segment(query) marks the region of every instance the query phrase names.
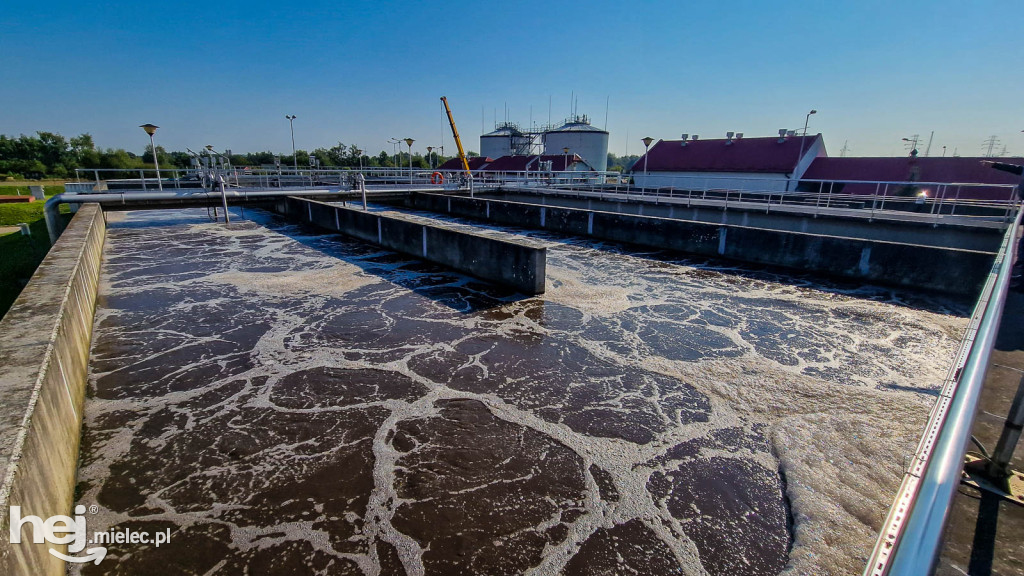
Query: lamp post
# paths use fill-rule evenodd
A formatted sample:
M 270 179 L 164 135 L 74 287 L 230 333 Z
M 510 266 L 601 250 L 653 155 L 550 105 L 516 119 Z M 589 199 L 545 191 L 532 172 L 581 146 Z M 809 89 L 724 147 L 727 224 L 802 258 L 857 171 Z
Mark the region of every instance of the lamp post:
M 359 169 L 361 173 L 363 169 L 362 162 L 362 157 L 364 152 L 365 151 L 361 149 L 357 149 L 356 152 L 359 158 L 358 157 L 359 163 Z
M 395 152 L 395 157 L 394 166 L 396 169 L 396 171 L 400 169 L 400 162 L 399 157 L 398 146 L 401 140 L 396 138 L 390 138 L 387 142 L 392 144 Z M 397 183 L 397 176 L 396 181 Z
M 431 169 L 433 169 L 434 168 L 432 155 L 433 146 L 429 146 L 426 148 L 428 152 L 428 163 Z
M 151 142 L 151 147 L 156 171 L 158 186 L 160 191 L 163 191 L 158 160 L 157 151 L 155 145 L 154 134 L 159 127 L 148 123 L 140 126 L 149 135 Z
M 295 142 L 294 135 L 294 130 L 293 121 L 298 117 L 295 115 L 286 115 L 286 119 L 288 119 L 290 123 L 291 140 L 292 144 L 293 154 L 293 164 L 296 175 L 298 174 L 297 161 Z
M 415 140 L 411 138 L 407 138 L 403 140 L 407 143 L 409 150 L 410 160 L 409 164 L 410 168 L 409 180 L 411 186 L 413 182 L 413 171 L 412 156 L 411 147 Z
M 809 123 L 809 116 L 817 113 L 817 109 L 811 109 L 805 117 L 805 123 L 802 135 L 804 138 L 801 139 L 800 150 L 797 161 L 798 163 L 802 158 L 802 154 L 808 127 Z
M 641 140 L 645 144 L 644 166 L 645 186 L 641 189 L 645 189 L 647 183 L 646 179 L 648 174 L 648 154 L 650 145 L 654 139 L 650 137 L 646 137 Z

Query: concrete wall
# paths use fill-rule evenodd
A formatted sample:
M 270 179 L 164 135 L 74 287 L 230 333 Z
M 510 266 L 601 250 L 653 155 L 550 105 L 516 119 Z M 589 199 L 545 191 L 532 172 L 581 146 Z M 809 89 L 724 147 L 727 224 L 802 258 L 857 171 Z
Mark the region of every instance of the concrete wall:
M 630 244 L 675 250 L 703 256 L 723 257 L 744 262 L 780 266 L 880 284 L 927 289 L 976 297 L 994 261 L 991 253 L 847 238 L 701 222 L 695 222 L 647 216 L 483 199 L 416 193 L 408 201 L 415 208 L 516 226 L 543 229 L 566 234 L 581 235 Z
M 101 255 L 105 236 L 103 215 L 97 204 L 88 204 L 80 209 L 0 324 L 0 473 L 0 574 L 65 574 L 65 562 L 48 553 L 49 544 L 31 544 L 32 527 L 24 526 L 20 545 L 9 542 L 9 506 L 21 505 L 21 516 L 34 515 L 44 519 L 54 515 L 70 515 L 72 511 L 88 360 Z M 65 554 L 67 546 L 53 546 Z
M 544 293 L 545 288 L 546 266 L 546 247 L 539 243 L 524 240 L 510 241 L 474 234 L 440 225 L 430 225 L 404 218 L 331 205 L 326 203 L 302 198 L 289 197 L 274 204 L 275 211 L 296 220 L 310 222 L 319 227 L 338 232 L 400 252 L 428 260 L 493 283 L 510 287 L 529 295 Z
M 737 226 L 849 238 L 996 253 L 1001 243 L 1005 232 L 998 227 L 984 228 L 954 224 L 906 221 L 900 222 L 859 218 L 845 218 L 823 214 L 818 216 L 778 211 L 766 212 L 764 208 L 750 209 L 730 207 L 726 212 L 715 206 L 687 206 L 685 197 L 669 203 L 663 198 L 659 200 L 634 197 L 628 200 L 602 199 L 550 193 L 538 194 L 506 192 L 498 194 L 489 194 L 485 197 L 516 202 L 559 206 L 589 210 L 624 213 Z

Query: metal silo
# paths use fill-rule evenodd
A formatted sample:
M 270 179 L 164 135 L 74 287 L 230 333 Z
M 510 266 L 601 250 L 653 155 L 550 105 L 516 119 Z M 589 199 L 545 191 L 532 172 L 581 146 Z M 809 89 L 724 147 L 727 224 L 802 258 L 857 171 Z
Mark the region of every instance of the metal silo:
M 558 128 L 545 132 L 544 137 L 545 154 L 554 155 L 563 154 L 565 147 L 569 149 L 569 154 L 577 154 L 597 171 L 605 171 L 607 167 L 607 160 L 609 136 L 609 132 L 593 127 L 586 116 L 577 116 L 567 120 L 563 125 Z
M 517 126 L 511 123 L 498 124 L 495 130 L 480 137 L 480 156 L 495 158 L 511 155 L 525 155 L 530 153 L 530 145 L 532 139 L 521 131 Z

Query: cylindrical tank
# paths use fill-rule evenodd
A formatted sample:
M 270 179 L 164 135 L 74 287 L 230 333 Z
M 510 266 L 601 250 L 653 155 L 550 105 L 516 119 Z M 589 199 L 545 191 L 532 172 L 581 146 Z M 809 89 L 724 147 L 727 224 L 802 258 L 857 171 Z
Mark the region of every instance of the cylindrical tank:
M 545 154 L 554 155 L 565 154 L 564 149 L 569 148 L 569 154 L 577 154 L 592 167 L 598 171 L 605 171 L 607 167 L 607 160 L 609 136 L 609 132 L 593 127 L 585 116 L 570 118 L 559 128 L 546 132 L 544 136 L 545 148 Z
M 521 147 L 521 140 L 526 137 L 518 129 L 513 126 L 507 124 L 498 126 L 495 130 L 480 137 L 480 154 L 484 157 L 488 157 L 496 159 L 505 156 L 517 154 L 517 149 Z

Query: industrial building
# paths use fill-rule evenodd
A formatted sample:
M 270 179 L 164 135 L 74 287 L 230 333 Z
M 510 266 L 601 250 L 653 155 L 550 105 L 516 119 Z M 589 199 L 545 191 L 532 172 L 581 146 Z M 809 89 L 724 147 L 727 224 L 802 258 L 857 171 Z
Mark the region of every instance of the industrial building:
M 572 171 L 583 172 L 595 169 L 578 154 L 531 154 L 529 155 L 508 155 L 495 159 L 479 157 L 468 158 L 471 172 L 557 172 Z M 441 165 L 437 170 L 444 171 L 464 171 L 461 160 L 457 158 L 452 158 Z
M 810 136 L 796 136 L 791 132 L 780 130 L 777 137 L 744 138 L 742 133 L 729 132 L 725 139 L 700 140 L 698 135 L 683 134 L 681 140 L 659 140 L 630 169 L 635 185 L 644 188 L 671 187 L 685 189 L 713 189 L 779 191 L 794 190 L 797 182 L 815 159 L 827 155 L 821 134 Z
M 800 189 L 809 191 L 830 190 L 834 193 L 857 194 L 904 194 L 907 187 L 886 187 L 885 183 L 921 182 L 921 186 L 914 188 L 914 194 L 922 192 L 931 197 L 937 197 L 989 200 L 1006 200 L 1013 190 L 1007 187 L 1020 183 L 1020 176 L 993 169 L 984 163 L 995 159 L 978 157 L 921 157 L 912 155 L 908 157 L 841 157 L 837 158 L 821 157 L 815 159 L 803 175 Z M 1000 162 L 1019 165 L 1024 164 L 1024 158 L 998 158 Z M 962 183 L 1000 185 L 999 187 L 967 186 Z M 878 182 L 882 184 L 857 184 L 850 181 L 863 181 Z M 944 183 L 941 187 L 929 183 Z
M 605 171 L 607 167 L 609 133 L 590 124 L 589 118 L 584 114 L 568 117 L 561 125 L 545 127 L 538 130 L 525 130 L 513 123 L 507 122 L 497 124 L 492 132 L 481 135 L 480 140 L 481 156 L 499 158 L 510 156 L 530 157 L 538 154 L 550 156 L 571 155 L 579 157 L 591 170 Z

